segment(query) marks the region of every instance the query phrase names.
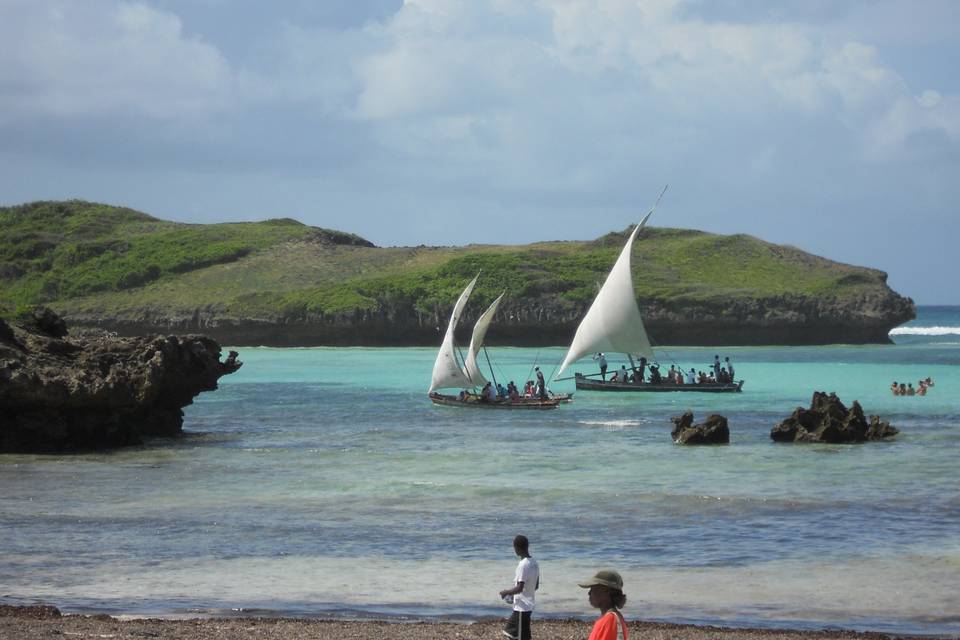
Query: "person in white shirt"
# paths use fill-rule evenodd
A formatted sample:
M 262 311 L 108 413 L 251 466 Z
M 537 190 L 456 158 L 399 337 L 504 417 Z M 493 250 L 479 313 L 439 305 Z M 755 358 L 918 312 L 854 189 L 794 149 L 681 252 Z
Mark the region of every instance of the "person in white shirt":
M 518 535 L 513 540 L 514 551 L 520 560 L 515 572 L 514 587 L 500 591 L 500 597 L 509 602 L 512 598 L 513 606 L 513 612 L 501 633 L 513 640 L 531 640 L 531 618 L 535 600 L 535 592 L 539 587 L 539 566 L 536 560 L 529 554 L 529 542 L 526 536 Z

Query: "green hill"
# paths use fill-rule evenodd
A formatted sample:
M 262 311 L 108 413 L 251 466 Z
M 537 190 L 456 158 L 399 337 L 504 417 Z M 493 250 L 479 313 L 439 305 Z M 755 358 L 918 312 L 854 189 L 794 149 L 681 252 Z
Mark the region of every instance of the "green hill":
M 290 219 L 205 225 L 173 223 L 128 209 L 80 201 L 33 203 L 0 209 L 0 314 L 11 315 L 24 306 L 46 303 L 75 325 L 97 325 L 128 333 L 200 330 L 236 344 L 431 344 L 465 282 L 483 270 L 467 318 L 502 291 L 508 291 L 490 339 L 526 343 L 562 344 L 570 336 L 622 247 L 626 232 L 609 234 L 594 241 L 537 243 L 523 246 L 409 247 L 379 248 L 355 235 L 307 226 Z M 841 264 L 745 235 L 723 236 L 688 230 L 653 228 L 641 232 L 633 257 L 637 295 L 652 335 L 673 342 L 778 342 L 879 341 L 890 328 L 912 317 L 913 304 L 888 289 L 883 272 Z

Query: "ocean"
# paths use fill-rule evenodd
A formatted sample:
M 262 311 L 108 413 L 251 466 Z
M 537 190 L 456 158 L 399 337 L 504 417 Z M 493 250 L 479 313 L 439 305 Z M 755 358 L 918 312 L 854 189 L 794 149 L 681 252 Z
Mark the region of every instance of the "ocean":
M 893 345 L 863 346 L 697 348 L 672 346 L 658 351 L 659 362 L 706 369 L 715 354 L 730 357 L 745 384 L 743 394 L 610 394 L 578 392 L 573 403 L 550 412 L 475 411 L 433 406 L 426 397 L 435 348 L 239 348 L 244 367 L 186 409 L 184 436 L 113 452 L 72 455 L 0 455 L 0 605 L 47 601 L 69 612 L 178 616 L 245 614 L 413 619 L 462 619 L 509 614 L 497 592 L 513 584 L 513 535 L 526 534 L 543 573 L 536 617 L 593 617 L 585 592 L 575 584 L 600 568 L 617 568 L 625 578 L 627 618 L 766 627 L 871 629 L 896 633 L 960 634 L 960 307 L 920 307 L 918 319 L 892 332 Z M 902 430 L 892 442 L 847 446 L 775 444 L 768 437 L 772 426 L 809 402 L 814 390 L 835 391 L 848 406 L 854 399 Z M 684 447 L 671 443 L 671 417 L 687 410 L 728 416 L 732 442 L 724 446 Z M 527 380 L 535 363 L 552 372 L 566 350 L 491 347 L 497 380 Z M 888 390 L 892 380 L 913 382 L 931 376 L 937 385 L 924 397 L 893 397 Z M 553 391 L 574 391 L 572 380 L 552 384 Z M 586 359 L 572 370 L 590 371 L 595 364 Z

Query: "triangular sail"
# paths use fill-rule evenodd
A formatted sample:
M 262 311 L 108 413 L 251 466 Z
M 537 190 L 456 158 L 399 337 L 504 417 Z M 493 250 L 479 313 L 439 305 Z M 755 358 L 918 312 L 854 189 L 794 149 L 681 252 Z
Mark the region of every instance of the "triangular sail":
M 454 306 L 444 339 L 442 343 L 435 362 L 429 392 L 442 388 L 449 388 L 458 387 L 462 388 L 473 386 L 470 380 L 457 361 L 455 351 L 454 336 L 455 330 L 463 310 L 473 290 L 479 274 L 467 285 Z
M 486 332 L 490 324 L 505 293 L 500 295 L 480 317 L 475 324 L 473 331 L 470 345 L 465 363 L 465 371 L 475 387 L 487 384 L 487 380 L 480 371 L 477 361 L 477 355 L 482 347 Z
M 563 362 L 554 377 L 559 376 L 571 364 L 585 355 L 598 352 L 616 352 L 639 355 L 652 359 L 653 353 L 636 301 L 631 270 L 631 252 L 635 238 L 652 214 L 655 204 L 633 231 L 619 257 L 584 318 L 581 322 Z

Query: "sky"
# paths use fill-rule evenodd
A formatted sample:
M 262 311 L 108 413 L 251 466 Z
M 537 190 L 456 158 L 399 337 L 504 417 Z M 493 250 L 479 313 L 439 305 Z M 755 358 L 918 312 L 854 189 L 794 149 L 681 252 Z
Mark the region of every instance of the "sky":
M 131 207 L 164 219 L 200 223 L 291 217 L 312 225 L 356 233 L 381 246 L 499 244 L 591 239 L 638 222 L 665 184 L 671 185 L 650 225 L 752 235 L 844 262 L 885 270 L 892 288 L 922 304 L 960 304 L 956 259 L 960 238 L 960 2 L 953 0 L 528 0 L 0 0 L 0 205 L 75 198 Z

